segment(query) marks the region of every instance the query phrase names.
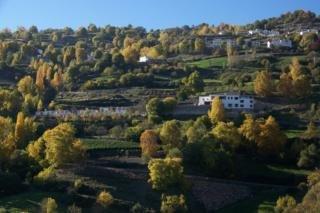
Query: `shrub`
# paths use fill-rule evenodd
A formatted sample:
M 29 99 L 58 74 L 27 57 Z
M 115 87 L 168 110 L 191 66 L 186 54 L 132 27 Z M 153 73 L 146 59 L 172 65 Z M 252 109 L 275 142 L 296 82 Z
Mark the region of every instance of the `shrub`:
M 74 204 L 68 207 L 68 213 L 82 213 L 82 209 L 79 207 L 78 207 Z
M 169 150 L 166 156 L 166 157 L 171 158 L 181 158 L 182 160 L 183 155 L 181 151 L 177 148 L 173 148 Z
M 113 204 L 114 200 L 113 196 L 108 192 L 104 191 L 102 191 L 97 197 L 96 202 L 105 208 L 106 208 Z
M 309 188 L 310 187 L 311 187 L 317 184 L 318 183 L 320 183 L 320 170 L 316 170 L 314 171 L 308 175 L 307 180 Z
M 41 204 L 41 212 L 46 213 L 54 213 L 58 212 L 58 206 L 55 200 L 55 199 L 49 197 L 49 198 L 44 199 Z
M 162 195 L 161 203 L 161 207 L 160 212 L 163 213 L 168 213 L 183 212 L 187 212 L 187 206 L 186 204 L 184 195 L 177 196 L 177 195 L 170 196 Z
M 34 180 L 35 182 L 40 184 L 44 184 L 51 181 L 52 180 L 56 177 L 55 171 L 54 167 L 50 167 L 46 168 L 42 171 L 37 174 L 34 178 Z
M 135 206 L 134 204 L 130 210 L 130 212 L 135 213 L 143 213 L 144 212 L 144 208 L 143 207 L 140 203 L 136 203 Z
M 310 145 L 305 148 L 305 149 L 301 151 L 299 159 L 297 165 L 302 168 L 313 168 L 320 164 L 320 148 L 319 144 L 310 144 Z
M 283 197 L 279 197 L 276 203 L 275 211 L 278 213 L 286 212 L 290 212 L 290 210 L 296 206 L 296 202 L 295 199 L 291 196 L 287 195 Z

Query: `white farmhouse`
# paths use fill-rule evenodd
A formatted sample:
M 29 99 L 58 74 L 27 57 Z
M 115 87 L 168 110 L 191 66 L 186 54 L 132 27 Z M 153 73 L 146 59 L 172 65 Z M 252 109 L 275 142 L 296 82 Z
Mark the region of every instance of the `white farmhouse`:
M 288 39 L 275 39 L 273 40 L 269 40 L 267 43 L 267 48 L 278 47 L 283 47 L 292 48 L 292 41 Z
M 198 106 L 205 105 L 210 105 L 212 101 L 215 97 L 219 97 L 222 101 L 225 109 L 236 109 L 253 110 L 254 108 L 254 99 L 253 97 L 249 95 L 245 95 L 240 93 L 222 93 L 220 94 L 214 94 L 206 96 L 201 96 L 199 97 Z

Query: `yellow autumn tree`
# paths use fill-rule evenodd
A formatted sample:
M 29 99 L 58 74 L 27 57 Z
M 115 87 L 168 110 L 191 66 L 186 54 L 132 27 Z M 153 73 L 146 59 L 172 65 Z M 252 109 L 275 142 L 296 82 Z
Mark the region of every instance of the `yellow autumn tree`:
M 267 97 L 271 95 L 273 91 L 273 82 L 270 73 L 267 71 L 260 71 L 257 75 L 255 80 L 254 83 L 254 87 L 255 93 L 259 96 L 263 97 Z
M 14 134 L 15 139 L 17 147 L 17 148 L 22 149 L 24 149 L 28 144 L 30 140 L 34 139 L 36 130 L 37 130 L 37 125 L 31 117 L 25 117 L 24 113 L 20 112 L 19 112 L 17 116 L 17 117 Z
M 84 48 L 76 48 L 75 54 L 76 58 L 77 65 L 78 64 L 83 63 L 86 58 L 86 52 Z
M 14 136 L 14 125 L 11 119 L 9 118 L 5 118 L 1 116 L 0 117 L 0 130 L 1 128 L 0 135 L 0 165 L 1 167 L 1 163 L 6 161 L 14 150 L 15 150 L 16 146 Z
M 220 121 L 224 121 L 225 117 L 225 112 L 223 103 L 221 99 L 217 96 L 212 100 L 211 106 L 211 110 L 209 110 L 208 115 L 212 123 L 216 123 Z
M 136 46 L 137 45 L 131 45 L 127 47 L 122 50 L 122 52 L 121 52 L 124 57 L 125 61 L 128 63 L 136 63 L 138 61 L 139 55 L 139 51 Z
M 112 195 L 108 192 L 106 191 L 102 191 L 102 193 L 101 191 L 97 197 L 96 202 L 102 206 L 102 207 L 106 208 L 110 206 L 114 201 L 114 199 Z
M 245 138 L 249 141 L 251 142 L 256 140 L 257 136 L 259 135 L 260 129 L 259 123 L 254 119 L 252 115 L 248 114 L 246 114 L 243 122 L 239 129 L 239 131 L 243 136 Z
M 260 132 L 256 140 L 257 147 L 259 153 L 265 156 L 275 156 L 279 154 L 283 147 L 286 141 L 286 137 L 284 133 L 282 132 L 281 131 L 279 126 L 274 117 L 270 116 L 269 116 L 265 122 L 261 124 L 260 125 Z
M 290 74 L 294 82 L 298 77 L 300 77 L 302 75 L 302 71 L 300 63 L 298 58 L 297 57 L 293 57 L 292 60 L 292 62 L 289 67 L 290 69 Z
M 175 186 L 178 184 L 180 184 L 183 179 L 183 168 L 181 164 L 181 160 L 180 159 L 172 158 L 166 158 L 164 159 L 154 159 L 150 160 L 148 164 L 149 174 L 150 178 L 149 178 L 148 182 L 152 184 L 152 188 L 158 190 L 165 190 L 169 187 L 171 186 Z
M 18 89 L 19 92 L 24 96 L 28 95 L 26 94 L 31 94 L 31 95 L 35 94 L 35 87 L 33 79 L 31 76 L 26 76 L 24 77 L 19 81 L 17 85 Z
M 281 74 L 277 87 L 277 89 L 283 96 L 290 97 L 294 95 L 293 92 L 293 82 L 292 77 L 288 74 L 284 72 L 284 73 Z
M 24 113 L 20 112 L 19 112 L 17 116 L 17 118 L 15 128 L 15 138 L 18 144 L 20 143 L 23 138 L 25 133 L 24 129 L 25 125 L 24 124 L 24 120 L 25 118 Z
M 57 213 L 58 211 L 58 206 L 55 200 L 55 199 L 49 197 L 49 198 L 44 199 L 41 203 L 41 212 L 44 213 Z
M 53 79 L 51 81 L 51 86 L 55 88 L 56 90 L 60 90 L 62 86 L 63 82 L 63 75 L 61 70 L 60 70 L 56 72 L 55 71 Z
M 143 155 L 146 156 L 150 157 L 154 156 L 154 155 L 159 148 L 158 141 L 158 136 L 156 132 L 152 130 L 146 130 L 141 134 L 140 139 L 140 145 L 142 152 Z
M 47 162 L 46 165 L 54 168 L 59 167 L 65 163 L 70 163 L 80 161 L 85 157 L 85 150 L 84 146 L 81 141 L 75 138 L 75 130 L 72 125 L 66 123 L 62 123 L 52 129 L 45 131 L 41 138 L 40 138 L 35 142 L 29 145 L 27 149 L 29 155 L 35 159 L 40 162 Z

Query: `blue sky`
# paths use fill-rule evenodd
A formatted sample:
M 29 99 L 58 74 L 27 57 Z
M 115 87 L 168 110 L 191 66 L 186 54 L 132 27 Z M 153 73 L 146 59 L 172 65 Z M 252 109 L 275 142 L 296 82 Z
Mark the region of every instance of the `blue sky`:
M 61 28 L 67 26 L 75 28 L 93 23 L 99 26 L 104 26 L 108 24 L 119 26 L 125 26 L 129 24 L 136 26 L 142 26 L 148 29 L 163 28 L 187 25 L 194 25 L 206 22 L 210 24 L 218 24 L 222 22 L 234 24 L 243 24 L 251 22 L 255 20 L 279 15 L 285 12 L 299 9 L 310 10 L 320 15 L 320 0 L 0 0 L 0 28 L 7 27 L 13 29 L 19 26 L 29 27 L 36 24 L 40 29 L 49 28 Z

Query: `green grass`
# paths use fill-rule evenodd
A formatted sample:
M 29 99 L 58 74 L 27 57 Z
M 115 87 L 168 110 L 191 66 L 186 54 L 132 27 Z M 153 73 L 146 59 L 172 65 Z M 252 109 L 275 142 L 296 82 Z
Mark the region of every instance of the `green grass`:
M 43 199 L 50 197 L 55 198 L 58 203 L 62 209 L 60 209 L 60 210 L 64 209 L 59 200 L 63 200 L 65 196 L 63 194 L 54 192 L 53 192 L 31 191 L 30 192 L 26 192 L 10 196 L 5 196 L 7 197 L 0 198 L 0 212 L 4 212 L 1 210 L 6 210 L 5 212 L 15 213 L 26 212 L 36 212 L 39 208 L 39 206 L 28 201 L 31 201 L 40 204 Z
M 291 65 L 292 59 L 294 57 L 296 57 L 301 61 L 305 59 L 305 56 L 284 56 L 285 57 L 280 57 L 278 58 L 278 62 L 275 64 L 278 69 L 282 69 L 281 68 L 289 65 L 290 63 Z
M 265 164 L 258 161 L 253 160 L 249 160 L 239 156 L 236 160 L 237 164 L 236 165 L 236 177 L 238 177 L 242 180 L 247 181 L 256 181 L 260 183 L 274 184 L 279 185 L 289 185 L 294 186 L 304 180 L 310 172 L 309 170 L 304 170 L 293 166 L 274 164 Z
M 302 130 L 286 130 L 285 132 L 286 136 L 290 139 L 292 138 L 296 138 L 300 136 L 304 131 Z
M 254 213 L 258 212 L 259 213 L 273 213 L 275 204 L 278 197 L 283 195 L 283 192 L 275 190 L 265 190 L 255 195 L 251 198 L 238 202 L 237 203 L 230 206 L 228 206 L 216 212 L 221 213 L 230 213 L 237 212 Z
M 103 138 L 83 138 L 80 140 L 84 143 L 88 150 L 107 149 L 130 149 L 139 148 L 139 144 L 137 143 L 126 141 L 117 140 L 113 139 Z
M 213 58 L 197 61 L 189 63 L 189 65 L 193 65 L 199 68 L 206 69 L 217 66 L 218 67 L 222 67 L 227 64 L 227 58 L 225 57 L 219 57 L 217 58 Z

